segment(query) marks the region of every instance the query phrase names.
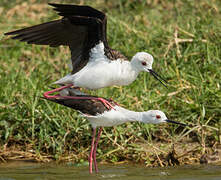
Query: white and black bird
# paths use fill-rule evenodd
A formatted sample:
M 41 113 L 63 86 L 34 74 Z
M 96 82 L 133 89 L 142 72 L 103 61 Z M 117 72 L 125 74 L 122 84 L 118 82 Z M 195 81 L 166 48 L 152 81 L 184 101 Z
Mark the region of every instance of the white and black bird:
M 168 122 L 169 123 L 174 123 L 182 126 L 186 126 L 186 124 L 170 120 L 166 116 L 162 111 L 156 110 L 151 110 L 143 112 L 137 112 L 125 109 L 112 100 L 108 99 L 104 99 L 107 101 L 113 106 L 113 110 L 108 108 L 100 101 L 96 100 L 96 96 L 91 96 L 72 88 L 62 87 L 59 89 L 60 93 L 52 97 L 54 98 L 45 98 L 45 99 L 58 103 L 76 110 L 80 111 L 83 116 L 88 119 L 93 129 L 93 133 L 92 140 L 91 149 L 89 157 L 89 172 L 92 173 L 92 162 L 94 162 L 94 167 L 96 172 L 98 172 L 97 164 L 96 159 L 96 150 L 100 137 L 103 127 L 110 127 L 122 124 L 128 122 L 138 122 L 156 124 Z M 95 141 L 96 131 L 97 126 L 99 128 L 98 135 Z M 52 90 L 51 93 L 56 92 Z
M 54 83 L 56 84 L 65 85 L 85 88 L 90 89 L 97 89 L 114 85 L 128 85 L 133 82 L 141 71 L 149 72 L 151 74 L 165 86 L 166 81 L 152 69 L 153 59 L 152 55 L 145 52 L 139 52 L 134 55 L 130 61 L 118 51 L 110 48 L 108 44 L 106 31 L 107 27 L 107 18 L 104 13 L 89 6 L 85 6 L 64 4 L 59 4 L 49 3 L 62 18 L 60 19 L 14 31 L 6 33 L 4 35 L 13 35 L 12 39 L 17 39 L 31 44 L 48 45 L 52 47 L 56 47 L 62 45 L 69 46 L 71 52 L 72 72 Z M 49 98 L 48 95 L 48 91 L 44 95 Z M 104 99 L 102 103 L 106 103 Z
M 92 98 L 96 96 L 92 96 L 82 93 L 76 89 L 63 87 L 59 88 L 60 93 L 56 95 L 52 98 L 44 98 L 57 103 L 58 103 L 76 110 L 80 111 L 83 116 L 88 119 L 93 129 L 92 141 L 91 146 L 91 150 L 89 156 L 89 172 L 92 173 L 92 164 L 94 161 L 94 168 L 97 173 L 98 171 L 96 159 L 96 151 L 98 143 L 103 127 L 110 127 L 122 124 L 128 122 L 136 122 L 156 124 L 168 122 L 169 123 L 174 123 L 182 126 L 186 126 L 186 124 L 170 120 L 166 116 L 162 111 L 156 110 L 151 110 L 143 112 L 137 112 L 126 109 L 122 107 L 112 100 L 108 99 L 104 99 L 107 101 L 113 106 L 113 110 L 108 108 L 100 101 Z M 96 133 L 96 128 L 99 127 L 98 135 L 95 141 Z M 53 90 L 50 92 L 53 93 Z

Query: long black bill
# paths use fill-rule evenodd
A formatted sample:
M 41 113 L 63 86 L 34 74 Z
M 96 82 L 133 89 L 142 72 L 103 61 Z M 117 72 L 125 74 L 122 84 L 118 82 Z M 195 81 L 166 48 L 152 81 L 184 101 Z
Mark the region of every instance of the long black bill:
M 171 123 L 177 124 L 183 126 L 187 126 L 187 124 L 182 123 L 174 121 L 167 119 L 166 122 Z
M 151 75 L 153 75 L 156 80 L 157 78 L 158 82 L 159 80 L 161 84 L 167 88 L 166 83 L 168 82 L 164 79 L 158 74 L 153 70 L 152 69 L 148 69 Z

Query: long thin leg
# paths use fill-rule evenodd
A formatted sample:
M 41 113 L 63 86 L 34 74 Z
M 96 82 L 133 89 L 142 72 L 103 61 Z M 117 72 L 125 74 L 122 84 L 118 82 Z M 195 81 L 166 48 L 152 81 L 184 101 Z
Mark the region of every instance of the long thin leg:
M 109 109 L 114 109 L 115 111 L 115 109 L 111 104 L 111 103 L 103 98 L 97 97 L 99 98 L 94 98 L 102 102 L 107 108 L 107 109 L 111 110 Z
M 81 97 L 67 96 L 62 96 L 62 98 L 73 99 L 85 99 L 96 100 L 100 101 L 105 105 L 108 110 L 112 109 L 116 110 L 115 109 L 110 103 L 111 102 L 109 102 L 103 98 L 97 97 Z
M 94 145 L 96 133 L 96 128 L 93 128 L 93 133 L 92 137 L 91 150 L 89 156 L 89 172 L 92 173 L 92 163 L 93 157 L 92 159 L 94 149 Z
M 43 94 L 45 98 L 49 98 L 48 99 L 52 98 L 56 98 L 59 96 L 56 95 L 52 96 L 48 94 L 52 94 L 52 93 L 60 91 L 64 89 L 72 86 L 72 84 L 68 84 L 70 85 L 63 86 L 59 88 L 54 89 L 50 91 L 48 91 Z
M 97 174 L 98 171 L 96 159 L 96 153 L 98 142 L 100 139 L 101 134 L 103 129 L 103 127 L 100 127 L 99 131 L 98 132 L 98 133 L 94 147 L 93 154 L 93 159 L 95 171 Z
M 66 96 L 62 96 L 62 98 L 73 99 L 85 99 L 98 100 L 102 102 L 106 107 L 108 110 L 112 109 L 116 109 L 111 105 L 112 104 L 103 98 L 97 97 L 80 97 Z M 48 95 L 54 93 L 54 92 L 58 92 L 64 89 L 72 86 L 72 84 L 68 84 L 70 85 L 63 86 L 59 88 L 54 89 L 50 91 L 48 91 L 43 94 L 45 98 L 51 99 L 52 98 L 57 98 L 60 96 L 58 95 Z

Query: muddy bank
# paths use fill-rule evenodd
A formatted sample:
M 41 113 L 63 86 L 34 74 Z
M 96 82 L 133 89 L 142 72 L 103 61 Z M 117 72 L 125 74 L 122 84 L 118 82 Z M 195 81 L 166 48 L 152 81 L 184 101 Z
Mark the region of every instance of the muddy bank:
M 101 155 L 102 154 L 98 153 L 98 160 L 101 163 L 122 163 L 127 162 L 138 163 L 143 164 L 149 167 L 162 167 L 183 165 L 187 164 L 191 165 L 198 164 L 202 164 L 221 163 L 221 145 L 216 143 L 213 144 L 213 146 L 203 146 L 196 142 L 183 141 L 183 142 L 172 144 L 174 143 L 156 142 L 147 144 L 142 142 L 138 142 L 137 145 L 133 144 L 133 146 L 112 148 L 112 151 Z M 65 152 L 59 155 L 49 154 L 42 152 L 38 152 L 33 149 L 32 145 L 28 145 L 24 146 L 20 144 L 13 144 L 13 145 L 1 147 L 0 154 L 0 161 L 3 163 L 13 160 L 21 160 L 39 162 L 50 162 L 54 161 L 58 162 L 71 162 L 76 163 L 84 161 L 87 162 L 87 158 L 89 150 L 90 149 L 86 148 L 82 151 L 70 152 Z M 99 147 L 101 152 L 103 148 L 101 144 Z M 115 160 L 112 159 L 115 157 Z

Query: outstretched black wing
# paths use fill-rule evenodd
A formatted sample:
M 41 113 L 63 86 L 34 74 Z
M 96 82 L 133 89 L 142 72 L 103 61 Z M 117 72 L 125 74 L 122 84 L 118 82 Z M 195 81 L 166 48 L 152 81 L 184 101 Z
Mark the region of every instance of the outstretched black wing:
M 68 45 L 71 51 L 71 56 L 73 68 L 72 74 L 77 72 L 86 65 L 89 59 L 89 55 L 90 49 L 96 45 L 100 41 L 104 42 L 105 49 L 109 49 L 106 36 L 106 28 L 107 22 L 105 14 L 93 8 L 88 6 L 70 5 L 49 3 L 49 5 L 53 6 L 55 11 L 57 11 L 59 15 L 63 17 L 62 19 L 49 22 L 26 28 L 6 33 L 4 35 L 14 35 L 12 38 L 32 44 L 48 45 L 52 47 L 56 47 L 62 45 Z

